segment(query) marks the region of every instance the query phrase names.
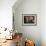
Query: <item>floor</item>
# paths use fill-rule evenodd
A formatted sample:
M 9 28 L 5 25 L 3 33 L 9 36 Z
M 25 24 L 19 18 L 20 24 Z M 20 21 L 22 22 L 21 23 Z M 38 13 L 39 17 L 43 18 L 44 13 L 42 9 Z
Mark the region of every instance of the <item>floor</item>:
M 6 42 L 2 43 L 0 46 L 16 46 L 15 39 L 11 40 L 6 40 Z
M 1 44 L 0 45 L 1 46 L 16 46 L 16 39 L 11 39 L 13 40 L 7 40 Z M 20 46 L 24 46 L 22 42 Z M 17 46 L 19 46 L 18 44 Z M 2 39 L 2 41 L 3 41 L 3 40 Z
M 19 36 L 21 34 L 19 33 L 19 35 L 15 35 L 14 37 L 12 37 L 13 39 L 10 40 L 2 39 L 2 38 L 0 39 L 0 46 L 23 46 L 23 44 L 22 41 L 24 41 L 22 40 L 22 37 Z M 3 42 L 4 40 L 5 42 Z M 3 42 L 3 43 L 2 42 Z

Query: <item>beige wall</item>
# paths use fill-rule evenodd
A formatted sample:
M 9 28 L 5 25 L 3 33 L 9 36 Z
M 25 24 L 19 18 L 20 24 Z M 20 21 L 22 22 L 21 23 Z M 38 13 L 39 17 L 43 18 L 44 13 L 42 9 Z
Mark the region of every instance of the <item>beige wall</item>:
M 17 8 L 15 4 L 14 6 L 16 7 L 13 7 L 13 10 L 15 18 L 15 23 L 14 21 L 15 25 L 15 31 L 17 28 L 18 32 L 22 32 L 23 33 L 25 38 L 28 37 L 26 38 L 31 39 L 35 40 L 35 41 L 37 45 L 38 46 L 46 46 L 46 27 L 45 29 L 46 25 L 46 0 L 23 0 L 23 3 L 19 3 L 22 5 L 17 5 Z M 35 13 L 37 14 L 37 26 L 22 26 L 22 14 L 32 14 Z M 16 4 L 17 4 L 17 3 L 16 2 Z M 41 44 L 43 45 L 40 45 Z
M 41 39 L 40 28 L 40 13 L 41 5 L 40 0 L 23 0 L 23 1 L 19 6 L 18 5 L 16 9 L 14 6 L 14 9 L 13 8 L 15 22 L 14 21 L 15 25 L 15 30 L 18 30 L 18 32 L 22 32 L 23 34 L 24 39 L 25 38 L 34 40 L 36 44 L 36 46 L 41 46 L 40 43 L 41 43 Z M 37 25 L 35 26 L 22 26 L 22 14 L 37 14 Z M 13 5 L 15 6 L 17 5 Z
M 42 46 L 46 46 L 46 0 L 42 0 L 41 3 L 41 23 L 40 21 L 41 25 L 41 34 Z

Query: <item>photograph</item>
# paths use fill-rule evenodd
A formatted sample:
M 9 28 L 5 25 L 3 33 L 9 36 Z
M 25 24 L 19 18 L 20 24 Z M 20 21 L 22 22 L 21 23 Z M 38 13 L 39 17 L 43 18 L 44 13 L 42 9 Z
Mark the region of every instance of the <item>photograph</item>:
M 24 25 L 36 25 L 37 21 L 37 17 L 36 14 L 23 14 L 22 19 L 23 26 Z
M 24 16 L 24 23 L 34 23 L 35 18 L 33 17 L 35 16 Z

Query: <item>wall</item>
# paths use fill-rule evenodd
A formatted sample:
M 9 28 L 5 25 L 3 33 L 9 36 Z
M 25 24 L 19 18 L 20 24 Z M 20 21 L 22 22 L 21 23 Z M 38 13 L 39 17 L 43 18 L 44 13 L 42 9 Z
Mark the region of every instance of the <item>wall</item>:
M 23 0 L 22 4 L 21 2 L 19 6 L 18 5 L 16 9 L 14 6 L 13 10 L 14 11 L 14 15 L 15 23 L 14 21 L 15 26 L 15 30 L 18 30 L 18 32 L 22 32 L 23 33 L 23 37 L 26 39 L 27 37 L 27 39 L 31 39 L 35 41 L 36 45 L 37 46 L 41 46 L 41 36 L 40 31 L 41 33 L 40 28 L 40 13 L 41 9 L 40 11 L 41 7 L 40 1 L 41 2 L 40 0 Z M 22 14 L 37 14 L 37 25 L 35 26 L 22 26 Z M 17 5 L 13 5 L 15 6 Z
M 40 21 L 41 25 L 40 23 L 41 27 L 40 25 L 41 29 L 41 36 L 42 46 L 46 46 L 46 0 L 42 0 L 41 3 L 41 15 L 40 19 L 41 17 L 41 23 Z
M 0 0 L 0 27 L 8 27 L 6 28 L 12 29 L 12 7 L 16 1 L 17 0 Z

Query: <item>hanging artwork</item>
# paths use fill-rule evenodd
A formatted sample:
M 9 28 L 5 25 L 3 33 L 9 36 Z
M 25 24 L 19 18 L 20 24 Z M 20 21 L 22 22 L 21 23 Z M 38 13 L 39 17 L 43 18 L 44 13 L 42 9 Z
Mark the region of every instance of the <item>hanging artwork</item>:
M 37 14 L 22 14 L 22 25 L 33 26 L 37 24 Z

